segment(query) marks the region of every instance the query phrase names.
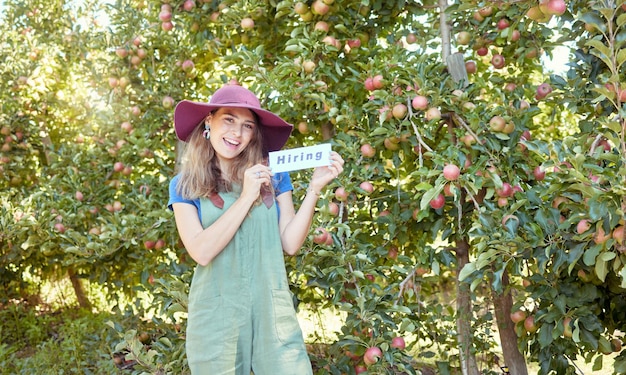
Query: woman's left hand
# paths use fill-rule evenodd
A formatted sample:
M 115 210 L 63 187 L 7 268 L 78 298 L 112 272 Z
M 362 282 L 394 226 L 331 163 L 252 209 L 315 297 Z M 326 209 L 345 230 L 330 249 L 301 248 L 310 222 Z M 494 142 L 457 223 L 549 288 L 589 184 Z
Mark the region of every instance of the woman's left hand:
M 319 192 L 324 187 L 328 184 L 334 179 L 338 177 L 343 170 L 344 161 L 342 157 L 335 151 L 331 151 L 330 158 L 331 164 L 327 166 L 317 167 L 314 171 L 312 176 L 311 181 L 309 186 L 315 190 Z

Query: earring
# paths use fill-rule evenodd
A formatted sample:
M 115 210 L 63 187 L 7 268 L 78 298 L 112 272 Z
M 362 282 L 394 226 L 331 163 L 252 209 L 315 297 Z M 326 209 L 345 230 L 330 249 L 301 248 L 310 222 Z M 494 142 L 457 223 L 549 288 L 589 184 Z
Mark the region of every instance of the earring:
M 203 134 L 203 137 L 207 140 L 209 140 L 210 136 L 210 129 L 208 124 L 205 124 L 205 129 L 202 134 Z

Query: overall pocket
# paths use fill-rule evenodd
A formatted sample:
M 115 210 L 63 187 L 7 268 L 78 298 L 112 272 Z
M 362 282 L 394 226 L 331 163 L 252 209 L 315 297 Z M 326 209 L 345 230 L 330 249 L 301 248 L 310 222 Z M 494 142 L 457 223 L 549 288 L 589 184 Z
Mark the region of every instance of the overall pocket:
M 272 301 L 274 313 L 274 323 L 276 330 L 278 340 L 285 345 L 301 345 L 303 341 L 302 334 L 297 318 L 295 309 L 293 305 L 292 295 L 289 290 L 272 290 Z

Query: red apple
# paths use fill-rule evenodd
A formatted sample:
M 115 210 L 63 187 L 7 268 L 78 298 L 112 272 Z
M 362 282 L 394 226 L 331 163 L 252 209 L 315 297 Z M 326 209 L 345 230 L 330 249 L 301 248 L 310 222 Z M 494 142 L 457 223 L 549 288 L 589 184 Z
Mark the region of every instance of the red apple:
M 509 197 L 513 195 L 515 191 L 514 190 L 512 186 L 508 183 L 506 182 L 505 181 L 500 189 L 496 189 L 496 194 L 500 197 Z
M 339 205 L 338 204 L 334 202 L 330 202 L 328 205 L 328 209 L 329 213 L 333 216 L 338 216 L 340 209 Z
M 368 181 L 364 181 L 358 186 L 367 193 L 370 194 L 374 191 L 374 187 L 372 183 Z
M 429 203 L 432 209 L 438 209 L 442 208 L 445 204 L 445 197 L 443 194 L 439 194 L 438 196 L 432 199 Z
M 65 226 L 61 223 L 55 223 L 54 227 L 56 231 L 60 233 L 64 233 L 66 230 Z
M 615 227 L 612 233 L 612 236 L 615 241 L 620 245 L 624 243 L 624 226 L 622 225 L 618 225 L 620 226 Z
M 376 151 L 372 145 L 368 143 L 367 144 L 363 144 L 360 149 L 361 153 L 364 157 L 371 157 L 375 156 L 376 152 Z
M 594 235 L 593 239 L 596 244 L 602 244 L 609 240 L 611 238 L 612 234 L 611 232 L 606 233 L 603 228 L 604 227 L 600 226 Z
M 171 21 L 172 15 L 171 11 L 166 10 L 162 10 L 159 14 L 159 20 L 163 22 Z
M 156 251 L 157 250 L 160 250 L 164 248 L 166 244 L 164 240 L 162 239 L 158 239 L 155 243 L 154 247 Z
M 538 86 L 536 90 L 536 94 L 535 98 L 539 100 L 544 98 L 549 94 L 552 92 L 552 87 L 547 83 L 542 83 L 542 84 Z
M 506 121 L 502 116 L 496 115 L 491 118 L 489 124 L 491 130 L 495 132 L 502 132 L 504 129 L 506 125 Z
M 327 32 L 329 31 L 330 27 L 328 23 L 324 21 L 318 21 L 315 25 L 314 29 L 318 31 Z
M 126 121 L 124 121 L 120 126 L 122 130 L 128 133 L 130 133 L 133 129 L 132 125 L 130 122 Z
M 532 316 L 528 316 L 524 321 L 524 326 L 527 332 L 532 333 L 537 332 L 538 328 L 535 322 L 534 316 L 530 315 Z
M 116 51 L 117 56 L 121 58 L 124 58 L 128 56 L 128 50 L 126 48 L 120 47 L 121 48 L 117 48 Z
M 440 110 L 436 107 L 431 107 L 426 111 L 425 118 L 429 121 L 433 120 L 437 120 L 441 119 L 441 114 Z
M 477 69 L 477 66 L 475 61 L 467 61 L 465 64 L 466 71 L 468 74 L 472 74 L 476 73 Z
M 523 310 L 518 310 L 513 312 L 512 312 L 510 316 L 511 320 L 515 323 L 517 323 L 521 322 L 525 320 L 527 316 L 527 313 Z
M 516 42 L 520 40 L 521 38 L 521 32 L 518 30 L 513 30 L 511 34 L 510 38 L 512 42 Z
M 297 14 L 301 15 L 306 14 L 309 10 L 309 9 L 308 5 L 304 2 L 298 2 L 294 5 L 294 9 Z
M 457 166 L 453 164 L 449 164 L 443 167 L 443 175 L 445 179 L 449 181 L 453 181 L 457 179 L 460 175 L 460 168 Z
M 252 18 L 246 17 L 241 20 L 240 24 L 243 30 L 250 30 L 254 28 L 255 24 L 254 20 Z
M 162 22 L 161 26 L 162 30 L 167 32 L 172 30 L 174 26 L 172 22 L 170 21 L 165 21 L 167 22 Z M 135 61 L 136 63 L 132 64 L 134 65 L 138 65 L 138 63 L 139 62 Z M 136 57 L 138 56 L 133 56 Z
M 405 341 L 403 337 L 397 336 L 392 339 L 391 342 L 390 346 L 397 349 L 404 350 L 406 346 L 406 345 Z
M 116 200 L 117 201 L 114 201 L 112 205 L 113 211 L 121 211 L 123 207 L 121 202 Z
M 348 194 L 344 187 L 338 187 L 335 191 L 335 197 L 340 201 L 347 201 L 348 197 Z
M 503 30 L 509 27 L 510 23 L 508 19 L 504 18 L 501 18 L 497 23 L 497 27 L 499 30 Z
M 375 75 L 372 79 L 373 85 L 375 89 L 381 89 L 384 85 L 384 80 L 383 76 L 379 74 L 380 75 Z
M 83 193 L 80 191 L 76 191 L 75 196 L 75 198 L 79 201 L 83 201 L 84 197 Z
M 576 227 L 576 230 L 578 234 L 582 234 L 589 230 L 591 226 L 588 219 L 583 219 L 579 221 Z
M 412 99 L 412 107 L 416 110 L 424 110 L 428 108 L 428 98 L 419 94 Z
M 356 38 L 354 39 L 348 39 L 346 42 L 347 46 L 351 48 L 352 49 L 358 48 L 360 47 L 362 43 L 361 39 Z
M 109 85 L 111 88 L 115 88 L 119 85 L 119 81 L 118 79 L 114 77 L 110 77 L 108 80 Z
M 370 91 L 374 91 L 375 89 L 373 82 L 373 78 L 371 77 L 367 77 L 364 83 L 364 85 L 366 90 Z
M 299 132 L 302 134 L 308 134 L 309 132 L 309 130 L 307 122 L 303 121 L 299 122 L 297 127 Z
M 571 317 L 565 317 L 563 320 L 563 328 L 564 328 L 563 332 L 563 336 L 569 338 L 571 338 L 573 334 L 571 323 Z
M 124 164 L 121 162 L 117 162 L 115 163 L 114 164 L 113 169 L 115 172 L 119 172 L 123 171 L 124 167 Z
M 181 65 L 182 70 L 186 72 L 189 72 L 193 70 L 195 66 L 194 62 L 191 60 L 188 59 L 184 61 L 183 62 Z
M 476 50 L 476 54 L 479 56 L 485 56 L 489 53 L 488 48 L 483 46 L 484 47 L 481 47 Z
M 388 251 L 387 257 L 394 260 L 397 259 L 398 253 L 398 248 L 395 246 L 391 246 Z
M 547 15 L 562 15 L 566 11 L 567 7 L 564 0 L 541 0 L 539 7 L 542 12 Z
M 493 8 L 490 6 L 487 6 L 480 8 L 478 11 L 481 16 L 486 17 L 490 16 L 493 12 Z
M 456 40 L 459 45 L 468 45 L 470 42 L 472 37 L 470 33 L 467 31 L 462 31 L 458 33 L 456 37 Z
M 385 148 L 391 151 L 395 151 L 399 149 L 400 148 L 399 143 L 399 139 L 396 137 L 388 137 L 384 139 L 383 144 Z
M 145 248 L 149 250 L 154 249 L 155 243 L 155 241 L 151 240 L 145 240 L 144 243 L 143 242 Z
M 311 6 L 311 11 L 312 9 L 313 14 L 322 15 L 324 15 L 328 13 L 330 9 L 330 7 L 322 1 L 320 0 L 315 0 Z
M 504 89 L 509 92 L 513 92 L 516 88 L 518 86 L 514 83 L 510 82 L 505 85 Z
M 183 4 L 183 9 L 186 11 L 190 11 L 194 9 L 196 5 L 194 0 L 185 0 L 185 2 Z
M 398 103 L 393 106 L 392 110 L 392 114 L 394 118 L 399 119 L 403 119 L 406 115 L 408 110 L 406 105 L 402 103 Z
M 326 244 L 328 240 L 329 237 L 331 237 L 329 233 L 325 228 L 320 227 L 315 230 L 313 237 L 313 242 L 317 244 Z
M 165 96 L 162 100 L 162 106 L 167 109 L 171 108 L 173 107 L 175 103 L 174 99 L 170 96 Z
M 309 60 L 305 60 L 302 65 L 303 69 L 306 73 L 313 73 L 316 67 L 316 66 L 315 62 Z
M 497 69 L 500 69 L 504 67 L 505 65 L 505 57 L 500 54 L 494 54 L 492 57 L 491 62 L 493 67 Z
M 534 178 L 538 181 L 542 181 L 545 179 L 546 173 L 541 166 L 538 166 L 534 168 L 533 172 Z
M 364 363 L 368 366 L 372 365 L 376 363 L 380 360 L 382 356 L 382 352 L 380 348 L 375 346 L 367 348 L 363 357 Z

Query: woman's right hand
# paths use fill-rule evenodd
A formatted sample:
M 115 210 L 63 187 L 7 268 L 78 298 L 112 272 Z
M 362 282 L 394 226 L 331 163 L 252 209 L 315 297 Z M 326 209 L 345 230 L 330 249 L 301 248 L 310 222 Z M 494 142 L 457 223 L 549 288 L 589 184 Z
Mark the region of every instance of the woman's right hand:
M 259 197 L 261 188 L 264 185 L 269 186 L 271 183 L 271 179 L 273 175 L 270 168 L 262 164 L 257 164 L 247 169 L 244 173 L 244 178 L 242 192 L 242 196 L 246 196 L 250 198 L 255 200 Z

